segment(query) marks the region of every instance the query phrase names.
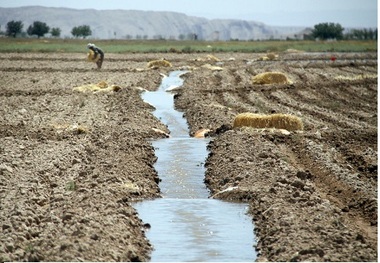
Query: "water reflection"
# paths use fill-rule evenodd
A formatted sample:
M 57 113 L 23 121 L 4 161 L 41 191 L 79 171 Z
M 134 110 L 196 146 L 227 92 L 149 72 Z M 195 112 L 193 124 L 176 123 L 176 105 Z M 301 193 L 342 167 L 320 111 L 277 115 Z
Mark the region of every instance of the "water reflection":
M 163 196 L 169 198 L 182 198 L 186 199 L 191 198 L 206 198 L 209 196 L 209 192 L 203 182 L 205 170 L 204 165 L 205 159 L 208 153 L 206 147 L 209 140 L 192 138 L 170 138 L 166 140 L 158 140 L 153 143 L 158 160 L 155 166 L 155 168 L 161 178 L 160 187 Z
M 142 98 L 157 109 L 152 113 L 169 127 L 171 137 L 152 142 L 155 149 L 155 153 L 158 158 L 155 167 L 161 180 L 160 188 L 164 198 L 140 202 L 134 205 L 143 221 L 150 224 L 151 228 L 147 233 L 147 237 L 154 246 L 154 250 L 151 256 L 152 261 L 252 261 L 256 258 L 255 252 L 252 246 L 254 242 L 252 219 L 246 215 L 247 204 L 226 202 L 208 198 L 209 193 L 203 181 L 205 172 L 204 163 L 208 153 L 206 147 L 210 139 L 199 139 L 189 137 L 187 124 L 181 113 L 174 109 L 173 94 L 165 91 L 170 87 L 181 86 L 183 81 L 179 76 L 184 72 L 176 71 L 163 79 L 162 83 L 157 92 L 144 92 Z
M 171 262 L 176 261 L 194 261 L 209 262 L 216 261 L 220 262 L 225 261 L 251 261 L 255 260 L 254 251 L 252 245 L 254 241 L 253 236 L 253 227 L 250 218 L 245 215 L 247 204 L 225 202 L 213 199 L 174 199 L 165 198 L 137 203 L 135 207 L 143 221 L 151 224 L 151 229 L 147 232 L 147 236 L 155 248 L 151 256 L 151 260 L 156 262 L 161 261 Z

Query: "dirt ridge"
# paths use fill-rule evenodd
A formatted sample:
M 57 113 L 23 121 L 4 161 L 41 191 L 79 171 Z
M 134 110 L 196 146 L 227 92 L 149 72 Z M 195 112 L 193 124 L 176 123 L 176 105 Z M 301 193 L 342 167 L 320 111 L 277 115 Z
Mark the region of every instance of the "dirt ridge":
M 192 135 L 199 129 L 210 129 L 212 138 L 206 163 L 205 181 L 214 198 L 249 201 L 257 241 L 258 261 L 377 261 L 377 80 L 377 53 L 299 53 L 281 53 L 276 61 L 258 61 L 264 54 L 231 53 L 213 54 L 220 62 L 208 61 L 204 54 L 165 54 L 165 58 L 173 64 L 172 68 L 145 70 L 148 61 L 162 58 L 162 54 L 107 54 L 102 71 L 97 71 L 95 65 L 85 62 L 85 54 L 21 54 L 17 53 L 1 54 L 0 69 L 0 204 L 0 257 L 2 261 L 148 261 L 152 246 L 146 238 L 144 225 L 131 205 L 134 201 L 160 197 L 159 179 L 153 165 L 156 159 L 150 140 L 163 136 L 152 128 L 168 132 L 167 127 L 151 115 L 152 107 L 141 100 L 141 90 L 156 90 L 164 73 L 179 69 L 187 69 L 184 86 L 175 95 L 175 107 L 184 112 Z M 271 129 L 261 130 L 249 128 L 231 129 L 234 117 L 241 112 L 252 112 L 262 114 L 281 113 L 292 114 L 302 119 L 305 131 L 286 134 Z M 252 85 L 252 76 L 268 71 L 284 72 L 292 81 L 292 85 Z M 120 92 L 102 93 L 82 93 L 73 91 L 73 87 L 97 83 L 101 81 L 120 86 Z M 219 68 L 203 68 L 203 64 L 210 64 Z M 329 60 L 333 54 L 336 62 Z

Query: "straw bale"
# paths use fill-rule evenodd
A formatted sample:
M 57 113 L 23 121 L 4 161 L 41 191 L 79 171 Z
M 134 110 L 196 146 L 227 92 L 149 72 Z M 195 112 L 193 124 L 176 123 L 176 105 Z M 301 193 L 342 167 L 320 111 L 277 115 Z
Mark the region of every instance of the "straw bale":
M 264 56 L 259 58 L 258 61 L 265 61 L 276 60 L 278 57 L 278 55 L 274 53 L 269 53 Z
M 209 64 L 205 64 L 200 67 L 205 68 L 210 70 L 213 71 L 221 71 L 224 69 L 221 67 L 217 66 L 213 66 Z
M 167 67 L 172 67 L 172 64 L 168 61 L 164 59 L 160 59 L 162 60 L 157 60 L 149 61 L 147 65 L 148 68 L 152 68 Z
M 206 56 L 207 60 L 211 61 L 220 62 L 221 60 L 215 56 L 210 54 Z
M 219 62 L 222 60 L 213 55 L 209 54 L 207 55 L 203 57 L 198 57 L 194 59 L 191 60 L 193 61 L 204 62 L 206 61 Z
M 100 55 L 96 56 L 96 55 L 94 51 L 90 49 L 87 55 L 87 61 L 90 62 L 96 62 L 100 59 Z
M 73 89 L 74 91 L 85 92 L 95 92 L 93 93 L 102 92 L 109 92 L 114 91 L 116 92 L 120 90 L 121 88 L 120 86 L 116 85 L 109 85 L 104 81 L 102 81 L 96 84 L 91 84 L 75 87 Z
M 259 61 L 269 61 L 270 59 L 266 56 L 264 56 L 257 59 Z
M 274 53 L 268 53 L 266 56 L 271 60 L 276 60 L 274 59 L 278 58 L 278 55 Z
M 252 80 L 253 84 L 290 84 L 292 83 L 287 77 L 284 73 L 278 72 L 264 72 L 253 77 Z
M 246 127 L 261 128 L 269 128 L 284 129 L 290 131 L 303 130 L 303 123 L 301 119 L 295 116 L 287 114 L 276 114 L 266 115 L 250 113 L 241 113 L 236 116 L 233 123 L 233 128 L 248 126 Z

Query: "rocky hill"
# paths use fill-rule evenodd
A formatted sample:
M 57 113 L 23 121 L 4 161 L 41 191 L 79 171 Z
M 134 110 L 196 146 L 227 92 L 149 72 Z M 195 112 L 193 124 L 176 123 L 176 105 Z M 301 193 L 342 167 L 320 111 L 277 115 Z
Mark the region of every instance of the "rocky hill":
M 83 25 L 89 25 L 92 30 L 92 38 L 108 39 L 115 38 L 144 38 L 151 39 L 155 38 L 176 39 L 186 39 L 195 34 L 199 40 L 224 40 L 237 39 L 242 40 L 280 38 L 293 37 L 305 28 L 299 27 L 277 27 L 269 26 L 259 22 L 252 21 L 225 19 L 209 19 L 191 16 L 182 13 L 170 12 L 139 11 L 135 10 L 106 10 L 84 9 L 54 8 L 37 6 L 27 6 L 29 7 L 11 8 L 0 8 L 0 21 L 1 29 L 5 30 L 7 22 L 14 20 L 17 21 L 22 21 L 24 25 L 23 31 L 34 21 L 44 22 L 51 27 L 58 27 L 62 30 L 61 37 L 72 37 L 71 33 L 72 27 Z

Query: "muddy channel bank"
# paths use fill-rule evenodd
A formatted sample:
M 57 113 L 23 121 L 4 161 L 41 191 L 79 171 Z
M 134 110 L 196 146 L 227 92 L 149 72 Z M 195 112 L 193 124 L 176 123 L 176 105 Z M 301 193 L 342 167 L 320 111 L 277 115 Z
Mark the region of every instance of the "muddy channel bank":
M 256 61 L 262 54 L 213 54 L 222 61 L 214 61 L 202 54 L 164 54 L 174 67 L 146 71 L 147 61 L 161 58 L 163 54 L 132 54 L 124 55 L 108 54 L 102 71 L 94 70 L 95 66 L 84 61 L 84 54 L 0 54 L 0 101 L 0 211 L 1 233 L 0 257 L 2 261 L 83 261 L 148 261 L 152 246 L 145 237 L 143 223 L 131 205 L 132 201 L 160 197 L 159 180 L 153 166 L 156 158 L 149 140 L 164 136 L 154 128 L 167 132 L 166 127 L 151 115 L 152 107 L 141 100 L 141 89 L 155 90 L 161 82 L 161 74 L 176 69 L 188 69 L 184 86 L 175 97 L 176 107 L 183 111 L 189 123 L 191 135 L 200 129 L 211 129 L 212 140 L 209 146 L 210 154 L 206 162 L 205 182 L 215 198 L 248 201 L 255 226 L 259 261 L 377 261 L 377 57 L 376 53 L 346 54 L 334 54 L 338 59 L 334 62 L 329 60 L 330 54 L 284 53 L 273 61 Z M 267 114 L 276 112 L 293 114 L 303 119 L 304 132 L 292 132 L 287 135 L 271 130 L 229 129 L 235 115 L 246 111 Z M 280 85 L 251 85 L 251 76 L 267 71 L 279 71 L 288 75 L 294 84 Z M 73 92 L 74 87 L 101 81 L 120 86 L 119 92 Z

